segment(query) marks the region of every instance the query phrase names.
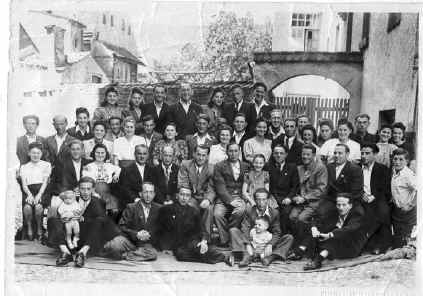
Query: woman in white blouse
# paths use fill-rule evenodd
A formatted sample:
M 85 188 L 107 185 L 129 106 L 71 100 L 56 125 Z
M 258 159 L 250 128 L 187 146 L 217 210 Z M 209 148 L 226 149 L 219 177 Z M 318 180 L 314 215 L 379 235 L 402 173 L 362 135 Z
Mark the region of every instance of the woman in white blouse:
M 268 126 L 266 120 L 262 118 L 256 119 L 256 136 L 245 141 L 243 149 L 245 159 L 252 164 L 255 154 L 262 154 L 265 158 L 265 162 L 268 161 L 272 153 L 272 140 L 264 138 L 267 132 Z
M 95 160 L 83 167 L 82 176 L 87 176 L 93 178 L 96 182 L 96 186 L 95 190 L 101 197 L 106 203 L 106 209 L 108 214 L 113 218 L 117 218 L 116 216 L 118 212 L 119 207 L 118 200 L 111 192 L 111 184 L 118 182 L 121 169 L 120 167 L 107 162 L 106 162 L 109 158 L 109 153 L 106 146 L 103 144 L 96 144 L 92 152 L 91 157 Z
M 113 148 L 113 142 L 109 141 L 105 139 L 107 128 L 105 123 L 100 121 L 101 122 L 95 122 L 93 126 L 93 132 L 94 136 L 92 139 L 86 140 L 83 141 L 84 149 L 84 157 L 89 160 L 92 160 L 91 156 L 91 152 L 92 152 L 95 145 L 98 144 L 102 144 L 106 146 L 109 153 L 111 153 L 111 152 Z
M 127 167 L 131 164 L 135 162 L 134 152 L 135 150 L 135 146 L 142 144 L 147 145 L 146 138 L 135 135 L 135 121 L 131 116 L 125 119 L 123 123 L 124 137 L 120 137 L 114 140 L 113 145 L 112 160 L 113 164 L 118 165 L 122 168 L 123 167 Z
M 39 240 L 42 236 L 42 220 L 43 208 L 42 204 L 45 191 L 48 183 L 52 168 L 50 163 L 45 161 L 41 160 L 42 154 L 43 144 L 38 142 L 29 143 L 29 153 L 30 161 L 20 167 L 20 176 L 22 184 L 23 198 L 23 205 L 24 223 L 26 224 L 27 236 L 30 241 L 34 238 L 33 224 L 35 218 L 35 223 L 37 230 L 37 236 Z
M 209 159 L 209 163 L 214 165 L 215 164 L 221 161 L 226 160 L 228 156 L 227 155 L 226 150 L 231 138 L 232 133 L 232 129 L 229 125 L 224 125 L 220 127 L 218 134 L 218 144 L 212 145 L 210 148 Z
M 355 141 L 351 140 L 349 137 L 353 130 L 353 124 L 346 119 L 340 119 L 338 122 L 338 138 L 329 139 L 322 145 L 318 154 L 322 161 L 327 161 L 328 164 L 334 161 L 334 158 L 333 158 L 335 146 L 339 143 L 345 144 L 349 147 L 350 151 L 349 155 L 348 160 L 356 163 L 360 162 L 361 157 L 360 144 Z

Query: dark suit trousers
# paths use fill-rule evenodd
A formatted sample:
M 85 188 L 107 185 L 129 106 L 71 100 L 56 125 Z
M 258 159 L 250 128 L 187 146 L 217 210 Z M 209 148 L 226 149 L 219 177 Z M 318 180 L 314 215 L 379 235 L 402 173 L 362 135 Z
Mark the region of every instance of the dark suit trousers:
M 174 252 L 175 257 L 178 261 L 195 262 L 199 262 L 204 263 L 213 264 L 221 262 L 224 262 L 225 255 L 214 248 L 209 246 L 208 251 L 204 254 L 200 254 L 200 247 L 195 246 L 200 242 L 194 241 L 182 246 L 178 247 Z
M 203 228 L 206 236 L 208 236 L 206 238 L 210 243 L 211 235 L 211 231 L 213 215 L 213 211 L 214 207 L 212 202 L 208 208 L 204 209 L 199 206 L 200 202 L 194 198 L 192 198 L 188 201 L 189 205 L 193 207 L 199 211 L 201 215 L 202 226 L 202 230 Z

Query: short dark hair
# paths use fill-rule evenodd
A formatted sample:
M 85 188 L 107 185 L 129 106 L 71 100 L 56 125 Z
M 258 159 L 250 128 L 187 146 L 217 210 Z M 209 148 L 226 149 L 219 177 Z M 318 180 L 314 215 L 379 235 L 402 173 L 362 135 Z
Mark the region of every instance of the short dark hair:
M 141 90 L 143 89 L 137 87 L 133 87 L 131 91 L 131 95 L 135 94 L 136 93 L 141 94 L 139 95 L 144 95 L 144 90 Z
M 35 148 L 40 149 L 38 150 L 43 151 L 43 144 L 41 142 L 35 141 L 37 142 L 33 142 L 28 145 L 28 151 L 29 151 Z
M 105 98 L 101 105 L 103 106 L 103 107 L 107 105 L 107 98 L 108 94 L 112 92 L 116 93 L 117 96 L 119 94 L 117 88 L 113 86 L 110 86 L 106 89 L 105 94 Z M 118 105 L 117 101 L 116 103 L 116 107 Z
M 244 114 L 245 113 L 239 112 L 235 114 L 234 119 L 234 121 L 236 117 L 244 117 L 242 118 L 246 119 L 246 115 Z
M 259 188 L 256 190 L 255 191 L 253 195 L 254 195 L 254 198 L 256 198 L 256 195 L 260 193 L 265 193 L 268 199 L 270 197 L 270 193 L 269 192 L 266 188 L 262 187 L 260 188 Z
M 352 123 L 345 118 L 342 118 L 338 120 L 338 129 L 340 125 L 345 125 L 352 131 L 354 131 L 354 128 Z
M 366 148 L 371 148 L 373 153 L 379 153 L 379 147 L 374 143 L 366 142 L 361 144 L 361 149 Z
M 140 96 L 144 96 L 144 91 L 141 89 L 137 87 L 133 87 L 135 88 L 132 88 L 130 97 L 129 102 L 129 109 L 132 110 L 136 107 L 140 107 L 143 103 L 143 101 L 140 102 L 139 106 L 135 106 L 132 100 L 133 93 L 134 94 L 136 93 L 140 95 Z
M 147 115 L 142 118 L 142 122 L 146 122 L 152 120 L 155 122 L 155 120 L 153 116 L 149 114 L 150 115 Z
M 37 125 L 39 125 L 40 119 L 39 121 L 39 117 L 35 115 L 25 115 L 27 116 L 23 116 L 23 124 L 25 124 L 27 120 L 32 119 L 34 119 L 35 120 Z
M 96 183 L 94 179 L 88 176 L 84 176 L 82 177 L 81 177 L 78 183 L 79 185 L 83 183 L 91 183 L 94 187 Z
M 383 124 L 383 126 L 382 124 L 378 132 L 379 134 L 382 130 L 387 128 L 391 130 L 392 133 L 392 125 L 388 124 Z
M 233 92 L 235 89 L 240 88 L 244 93 L 244 91 L 243 87 L 239 84 L 235 84 L 231 87 L 230 91 Z
M 355 121 L 359 118 L 363 118 L 363 117 L 368 119 L 369 120 L 370 120 L 370 116 L 368 114 L 364 113 L 359 113 L 361 114 L 357 114 L 355 117 Z
M 287 117 L 289 118 L 285 118 L 283 121 L 284 126 L 286 123 L 286 122 L 290 121 L 294 122 L 296 127 L 298 126 L 297 123 L 296 119 L 291 117 Z
M 101 121 L 97 121 L 95 122 L 94 122 L 93 126 L 93 130 L 94 130 L 96 126 L 100 125 L 104 127 L 105 131 L 107 131 L 107 126 L 105 122 Z
M 263 215 L 261 216 L 257 216 L 256 220 L 255 218 L 256 221 L 260 220 L 266 223 L 269 228 L 270 224 L 270 220 L 268 216 L 267 215 Z
M 88 118 L 90 115 L 88 110 L 84 107 L 77 107 L 75 113 L 76 113 L 76 117 L 80 114 L 84 113 L 85 114 L 86 114 Z
M 165 90 L 165 94 L 167 91 L 167 87 L 166 89 L 165 85 L 161 84 L 156 84 L 153 88 L 153 92 L 155 92 L 157 88 L 162 88 Z
M 261 158 L 265 161 L 263 162 L 266 162 L 266 159 L 264 155 L 260 153 L 259 154 L 255 154 L 253 157 L 253 163 L 255 159 L 257 158 Z
M 315 153 L 316 155 L 316 147 L 311 144 L 305 144 L 302 146 L 302 150 L 306 149 L 310 149 L 314 155 Z
M 257 118 L 255 122 L 255 126 L 256 126 L 260 123 L 262 122 L 266 123 L 266 127 L 268 124 L 265 118 L 261 117 L 260 117 L 258 118 Z
M 272 151 L 274 151 L 276 147 L 277 148 L 283 148 L 285 153 L 287 153 L 289 150 L 287 146 L 282 143 L 275 142 L 277 143 L 273 144 Z
M 203 144 L 201 145 L 196 145 L 195 147 L 195 151 L 197 151 L 199 149 L 207 150 L 207 154 L 209 154 L 210 150 L 210 147 L 207 145 L 203 145 Z
M 402 148 L 398 148 L 394 150 L 392 154 L 393 157 L 397 155 L 405 155 L 403 156 L 407 159 L 405 160 L 409 160 L 409 152 L 406 150 Z
M 303 134 L 305 130 L 310 130 L 312 133 L 313 137 L 313 141 L 314 143 L 317 139 L 317 134 L 316 129 L 310 124 L 308 124 L 304 126 L 301 130 L 301 138 L 303 138 Z
M 172 126 L 176 129 L 174 130 L 177 130 L 177 126 L 175 122 L 167 122 L 164 126 L 165 131 L 167 128 L 167 127 Z
M 392 129 L 397 128 L 401 129 L 403 132 L 404 134 L 406 129 L 406 128 L 404 124 L 401 122 L 397 122 L 392 125 Z
M 332 131 L 334 129 L 334 125 L 332 120 L 330 119 L 322 119 L 320 120 L 319 121 L 319 126 L 320 128 L 324 125 L 328 126 Z
M 73 146 L 74 144 L 78 144 L 81 148 L 82 149 L 83 149 L 83 145 L 84 146 L 82 141 L 78 139 L 74 138 L 76 139 L 71 140 L 68 144 L 68 146 L 69 148 Z
M 238 146 L 238 149 L 240 149 L 240 145 L 234 141 L 232 139 L 227 146 L 226 152 L 227 151 L 228 151 L 231 146 L 236 145 Z
M 122 123 L 122 118 L 117 116 L 113 116 L 111 117 L 110 117 L 108 121 L 108 122 L 110 126 L 112 120 L 119 120 L 120 123 Z
M 353 200 L 353 197 L 351 193 L 343 192 L 339 192 L 341 193 L 337 193 L 336 198 L 341 198 L 339 197 L 346 198 L 348 199 L 350 204 L 352 204 Z
M 201 113 L 197 116 L 196 121 L 202 120 L 200 119 L 206 120 L 209 124 L 210 122 L 210 118 L 207 114 L 203 113 Z
M 265 83 L 261 82 L 257 82 L 253 85 L 252 89 L 255 90 L 259 87 L 263 87 L 266 92 L 268 88 L 267 87 Z
M 93 160 L 97 160 L 95 158 L 95 153 L 97 149 L 101 148 L 105 149 L 106 153 L 106 156 L 105 161 L 109 159 L 110 159 L 110 154 L 107 148 L 104 144 L 100 143 L 99 143 L 95 145 L 92 150 L 90 154 L 90 156 Z
M 344 147 L 346 153 L 350 153 L 350 149 L 349 146 L 343 143 L 339 143 L 334 147 Z

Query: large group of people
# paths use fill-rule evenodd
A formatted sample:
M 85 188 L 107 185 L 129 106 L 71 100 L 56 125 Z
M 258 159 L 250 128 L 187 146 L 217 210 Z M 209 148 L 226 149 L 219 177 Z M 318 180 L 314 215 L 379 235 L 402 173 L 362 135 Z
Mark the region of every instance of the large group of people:
M 221 88 L 214 89 L 208 106 L 201 106 L 194 101 L 192 85 L 184 82 L 180 84 L 179 101 L 172 105 L 166 103 L 166 88 L 161 85 L 154 86 L 154 100 L 150 103 L 144 103 L 144 91 L 138 87 L 131 90 L 128 109 L 118 105 L 119 93 L 115 87 L 107 88 L 102 105 L 95 110 L 92 117 L 85 107 L 76 108 L 76 126 L 68 128 L 68 119 L 60 114 L 53 117 L 54 135 L 44 138 L 36 134 L 40 119 L 35 115 L 24 115 L 23 122 L 26 133 L 17 140 L 17 153 L 20 163 L 17 179 L 22 189 L 23 239 L 37 240 L 61 251 L 56 263 L 60 267 L 72 262 L 78 267 L 84 266 L 88 253 L 118 259 L 145 261 L 158 259 L 160 251 L 172 251 L 177 260 L 210 263 L 224 262 L 232 267 L 238 261 L 241 268 L 257 260 L 266 266 L 277 260 L 298 260 L 304 257 L 312 259 L 303 267 L 308 270 L 320 268 L 324 259 L 356 257 L 363 252 L 378 254 L 407 244 L 416 227 L 416 184 L 414 147 L 406 141 L 404 124 L 383 125 L 376 135 L 368 132 L 370 117 L 366 114 L 357 114 L 354 125 L 344 117 L 335 123 L 328 119 L 319 119 L 315 127 L 307 114 L 300 114 L 295 118 L 283 118 L 282 110 L 268 102 L 266 84 L 256 82 L 252 88 L 252 101 L 247 100 L 241 85 L 234 85 L 228 94 Z M 47 215 L 47 226 L 43 227 L 43 215 Z

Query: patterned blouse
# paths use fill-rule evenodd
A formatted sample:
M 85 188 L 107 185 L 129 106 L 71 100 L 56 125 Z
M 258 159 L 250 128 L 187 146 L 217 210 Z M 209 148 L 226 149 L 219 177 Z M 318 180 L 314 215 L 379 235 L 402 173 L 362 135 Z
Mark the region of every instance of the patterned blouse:
M 153 155 L 153 160 L 161 160 L 162 158 L 163 147 L 168 146 L 172 146 L 174 150 L 174 158 L 173 163 L 179 165 L 181 164 L 182 160 L 184 160 L 188 159 L 188 147 L 185 140 L 175 140 L 171 141 L 162 139 L 155 143 L 153 149 L 152 147 Z
M 108 120 L 112 117 L 117 117 L 122 118 L 122 114 L 123 108 L 119 106 L 107 106 L 105 107 L 99 107 L 95 109 L 93 116 L 93 122 L 100 121 L 102 121 L 108 123 Z
M 92 178 L 97 182 L 95 183 L 103 182 L 108 184 L 112 183 L 113 174 L 114 175 L 119 175 L 122 169 L 118 166 L 114 165 L 110 163 L 105 163 L 101 164 L 94 162 L 91 163 L 87 164 L 83 169 L 82 174 L 84 177 L 87 176 Z

